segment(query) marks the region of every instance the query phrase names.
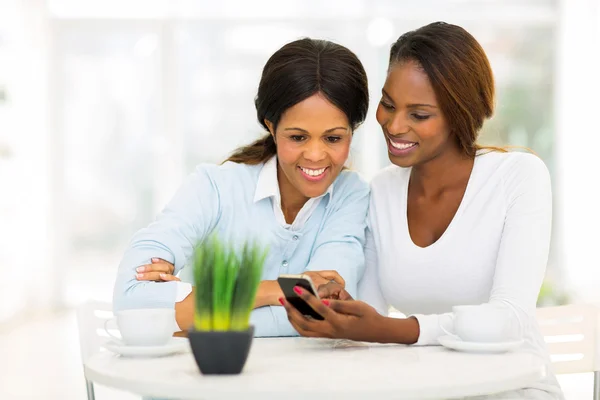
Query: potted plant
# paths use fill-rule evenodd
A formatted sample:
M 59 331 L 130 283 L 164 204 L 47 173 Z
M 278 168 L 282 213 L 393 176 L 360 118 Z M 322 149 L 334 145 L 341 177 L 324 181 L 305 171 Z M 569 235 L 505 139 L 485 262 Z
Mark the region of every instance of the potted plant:
M 247 242 L 238 248 L 230 244 L 225 243 L 214 236 L 197 245 L 195 250 L 194 259 L 195 306 L 194 323 L 188 334 L 193 354 L 200 371 L 204 374 L 239 374 L 244 367 L 253 338 L 254 327 L 249 325 L 249 321 L 267 252 L 259 245 Z

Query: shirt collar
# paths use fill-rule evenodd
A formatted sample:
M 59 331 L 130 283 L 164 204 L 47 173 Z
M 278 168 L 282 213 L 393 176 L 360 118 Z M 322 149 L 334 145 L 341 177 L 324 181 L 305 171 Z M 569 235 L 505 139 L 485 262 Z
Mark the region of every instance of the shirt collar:
M 273 156 L 268 161 L 264 163 L 258 178 L 254 199 L 255 203 L 266 198 L 274 197 L 278 199 L 280 198 L 280 193 L 277 175 L 277 157 Z M 323 197 L 328 194 L 331 198 L 333 191 L 333 184 L 331 184 L 323 195 L 315 198 L 316 199 Z

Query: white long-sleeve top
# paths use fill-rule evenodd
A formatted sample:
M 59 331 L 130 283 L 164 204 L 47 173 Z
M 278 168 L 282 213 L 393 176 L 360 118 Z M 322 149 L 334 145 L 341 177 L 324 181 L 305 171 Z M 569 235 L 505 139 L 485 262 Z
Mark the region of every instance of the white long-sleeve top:
M 539 331 L 535 317 L 536 301 L 545 274 L 551 233 L 552 203 L 551 185 L 548 171 L 542 160 L 531 154 L 490 152 L 477 155 L 463 199 L 453 219 L 444 233 L 436 242 L 424 248 L 415 245 L 410 236 L 407 221 L 407 194 L 411 169 L 391 166 L 380 172 L 371 182 L 371 197 L 366 250 L 366 273 L 359 287 L 359 297 L 375 307 L 381 314 L 386 314 L 390 305 L 406 314 L 415 316 L 419 320 L 420 334 L 417 345 L 438 345 L 437 339 L 444 334 L 440 324 L 452 332 L 452 319 L 444 314 L 451 314 L 452 305 L 504 304 L 512 309 L 525 339 L 524 350 L 537 354 L 548 362 L 544 341 Z M 548 377 L 536 387 L 560 395 L 560 389 L 550 371 Z

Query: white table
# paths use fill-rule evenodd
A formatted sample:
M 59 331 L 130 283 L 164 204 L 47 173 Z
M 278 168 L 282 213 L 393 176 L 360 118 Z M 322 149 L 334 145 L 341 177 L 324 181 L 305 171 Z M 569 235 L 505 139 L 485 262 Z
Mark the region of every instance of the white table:
M 85 363 L 86 376 L 93 382 L 148 396 L 188 399 L 300 399 L 304 400 L 325 398 L 362 399 L 437 399 L 489 394 L 521 388 L 545 377 L 545 367 L 542 361 L 529 353 L 471 354 L 451 351 L 439 346 L 425 347 L 367 344 L 336 340 L 297 338 L 254 339 L 248 361 L 242 374 L 235 376 L 202 376 L 198 370 L 191 352 L 160 358 L 126 358 L 107 352 L 98 352 Z

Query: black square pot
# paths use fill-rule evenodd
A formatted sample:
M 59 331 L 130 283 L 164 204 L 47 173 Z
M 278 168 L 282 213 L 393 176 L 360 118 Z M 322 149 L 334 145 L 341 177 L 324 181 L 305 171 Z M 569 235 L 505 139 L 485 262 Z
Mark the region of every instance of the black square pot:
M 254 327 L 250 326 L 246 331 L 196 331 L 192 329 L 188 331 L 188 336 L 191 348 L 196 362 L 202 374 L 240 374 L 246 362 L 253 339 Z

